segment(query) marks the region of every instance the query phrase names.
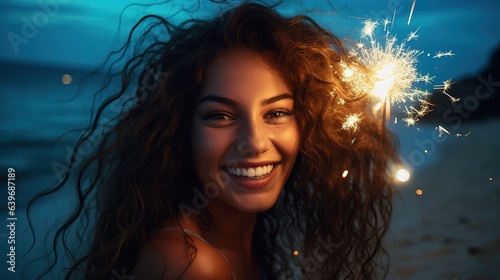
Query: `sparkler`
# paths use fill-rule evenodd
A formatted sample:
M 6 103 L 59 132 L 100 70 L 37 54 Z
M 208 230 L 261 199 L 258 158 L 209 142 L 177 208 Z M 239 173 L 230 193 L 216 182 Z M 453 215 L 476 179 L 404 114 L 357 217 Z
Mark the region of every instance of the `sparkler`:
M 341 72 L 341 79 L 351 87 L 355 98 L 367 95 L 374 101 L 374 112 L 383 109 L 382 115 L 384 119 L 390 106 L 399 103 L 411 102 L 416 104 L 405 107 L 406 116 L 400 119 L 408 126 L 412 126 L 431 110 L 432 104 L 428 102 L 427 98 L 431 93 L 426 90 L 422 90 L 417 87 L 418 83 L 431 84 L 435 77 L 429 74 L 421 75 L 417 69 L 417 58 L 424 52 L 407 47 L 408 42 L 418 39 L 419 28 L 410 32 L 407 38 L 399 42 L 396 36 L 392 36 L 387 29 L 388 24 L 394 22 L 394 17 L 392 21 L 386 19 L 382 22 L 385 33 L 383 44 L 374 39 L 373 34 L 379 25 L 377 21 L 369 19 L 363 21 L 363 26 L 361 30 L 361 41 L 356 44 L 350 52 L 350 57 L 340 62 Z M 341 129 L 355 131 L 360 124 L 359 114 L 349 114 L 345 119 Z M 453 102 L 460 100 L 447 93 L 452 83 L 448 80 L 439 85 L 435 85 L 432 89 L 441 91 Z M 451 51 L 445 52 L 440 51 L 432 58 L 451 57 L 455 55 Z M 408 21 L 409 25 L 412 16 L 416 1 L 414 0 Z
M 423 52 L 406 47 L 406 43 L 413 39 L 418 38 L 418 29 L 410 33 L 409 37 L 398 44 L 397 38 L 386 33 L 384 45 L 373 39 L 373 34 L 377 26 L 379 25 L 377 21 L 369 20 L 365 20 L 362 30 L 362 38 L 368 37 L 370 41 L 366 44 L 360 41 L 350 53 L 354 61 L 358 61 L 368 69 L 368 73 L 360 69 L 356 62 L 341 61 L 340 65 L 342 69 L 342 80 L 346 82 L 352 87 L 354 92 L 360 95 L 365 94 L 369 94 L 377 104 L 374 108 L 375 112 L 382 108 L 385 112 L 389 105 L 397 103 L 404 103 L 408 101 L 420 101 L 425 99 L 431 93 L 418 89 L 414 84 L 421 82 L 429 83 L 433 78 L 429 74 L 423 75 L 419 74 L 416 67 L 417 61 L 417 57 Z M 410 110 L 407 110 L 407 117 L 402 119 L 409 125 L 413 125 L 424 113 L 429 111 L 429 105 L 425 103 L 425 106 L 418 108 L 412 106 Z M 357 115 L 351 115 L 347 117 L 341 129 L 356 129 L 359 124 L 359 120 L 355 118 Z M 387 19 L 384 23 L 384 29 L 389 22 Z

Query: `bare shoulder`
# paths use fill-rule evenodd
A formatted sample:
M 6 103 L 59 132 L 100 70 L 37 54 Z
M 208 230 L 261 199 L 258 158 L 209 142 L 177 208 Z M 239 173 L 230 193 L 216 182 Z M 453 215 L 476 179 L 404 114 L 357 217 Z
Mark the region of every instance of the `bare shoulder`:
M 212 246 L 193 236 L 188 236 L 192 238 L 194 248 L 186 243 L 184 234 L 179 231 L 168 231 L 158 233 L 146 244 L 142 248 L 139 254 L 137 262 L 134 267 L 133 274 L 138 279 L 160 279 L 164 280 L 177 279 L 233 279 L 231 268 L 225 258 Z

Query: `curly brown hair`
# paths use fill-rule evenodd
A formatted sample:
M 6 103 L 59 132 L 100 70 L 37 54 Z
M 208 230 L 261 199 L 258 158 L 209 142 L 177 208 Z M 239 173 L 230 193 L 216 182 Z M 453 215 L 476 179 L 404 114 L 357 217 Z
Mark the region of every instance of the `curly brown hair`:
M 388 229 L 391 214 L 392 180 L 388 173 L 388 164 L 397 161 L 394 137 L 384 126 L 383 120 L 370 111 L 370 99 L 354 92 L 340 77 L 342 61 L 351 59 L 340 40 L 309 17 L 302 15 L 286 18 L 271 8 L 256 3 L 247 3 L 208 20 L 189 20 L 177 26 L 160 16 L 152 15 L 144 17 L 136 24 L 123 48 L 116 52 L 121 58 L 134 46 L 133 56 L 125 64 L 121 73 L 121 89 L 101 104 L 91 124 L 74 149 L 75 156 L 84 143 L 99 137 L 94 153 L 78 168 L 76 185 L 78 202 L 72 215 L 57 232 L 53 244 L 64 242 L 66 253 L 72 257 L 67 234 L 75 226 L 92 237 L 91 247 L 77 256 L 65 279 L 71 279 L 83 272 L 86 279 L 111 279 L 113 270 L 130 272 L 141 247 L 164 221 L 180 216 L 179 204 L 192 204 L 193 192 L 185 186 L 199 186 L 193 168 L 190 143 L 191 117 L 196 97 L 200 94 L 207 68 L 222 51 L 238 48 L 257 53 L 283 77 L 293 90 L 296 118 L 300 131 L 300 149 L 294 168 L 277 202 L 270 210 L 259 213 L 254 234 L 253 249 L 263 269 L 271 279 L 370 279 L 380 272 L 387 277 L 388 261 L 379 257 L 387 256 L 381 241 Z M 134 94 L 104 132 L 98 129 L 106 109 L 124 100 L 132 87 Z M 362 112 L 362 125 L 354 131 L 341 129 L 346 115 Z M 60 186 L 35 196 L 30 205 L 40 197 L 56 192 L 66 183 L 74 166 L 73 162 Z M 144 24 L 138 41 L 133 45 L 132 38 Z M 62 249 L 54 245 L 55 262 Z M 343 170 L 348 170 L 348 176 L 343 176 Z

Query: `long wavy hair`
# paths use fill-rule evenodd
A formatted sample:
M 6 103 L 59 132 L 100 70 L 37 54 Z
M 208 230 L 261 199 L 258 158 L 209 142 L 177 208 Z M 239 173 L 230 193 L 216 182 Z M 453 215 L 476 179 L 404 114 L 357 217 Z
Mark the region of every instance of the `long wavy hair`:
M 89 126 L 74 148 L 73 159 L 62 181 L 57 187 L 39 194 L 30 202 L 30 206 L 39 198 L 57 192 L 75 173 L 77 202 L 71 215 L 54 235 L 52 253 L 54 261 L 46 273 L 52 270 L 62 253 L 72 258 L 72 266 L 67 269 L 66 279 L 78 278 L 82 273 L 86 279 L 111 279 L 114 272 L 130 274 L 141 247 L 162 224 L 179 216 L 181 204 L 191 205 L 193 199 L 192 187 L 201 187 L 194 174 L 190 144 L 191 116 L 196 98 L 200 93 L 208 67 L 221 52 L 241 48 L 257 54 L 282 75 L 294 93 L 294 111 L 300 130 L 300 150 L 293 170 L 277 202 L 270 210 L 259 213 L 254 233 L 253 248 L 262 268 L 271 279 L 366 279 L 388 275 L 387 253 L 382 246 L 382 239 L 388 229 L 392 208 L 393 183 L 388 171 L 389 163 L 397 161 L 394 139 L 381 118 L 372 112 L 370 98 L 352 90 L 341 78 L 341 62 L 352 59 L 339 39 L 306 16 L 283 17 L 271 8 L 256 3 L 247 3 L 222 13 L 210 20 L 189 20 L 177 26 L 161 16 L 151 15 L 144 17 L 134 26 L 124 46 L 116 52 L 120 59 L 132 53 L 121 71 L 121 88 L 101 104 Z M 341 129 L 347 115 L 360 113 L 362 124 L 355 130 Z M 79 167 L 75 169 L 78 152 L 90 140 L 94 151 Z M 106 118 L 104 112 L 118 102 L 121 109 L 114 118 Z M 81 243 L 70 242 L 70 233 L 75 227 L 82 236 Z M 139 32 L 139 39 L 134 42 L 133 37 Z

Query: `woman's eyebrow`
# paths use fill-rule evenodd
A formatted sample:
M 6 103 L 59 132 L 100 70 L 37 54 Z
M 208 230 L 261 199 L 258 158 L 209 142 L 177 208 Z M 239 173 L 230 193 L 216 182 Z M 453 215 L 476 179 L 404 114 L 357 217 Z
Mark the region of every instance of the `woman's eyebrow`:
M 197 106 L 204 102 L 216 102 L 225 104 L 233 106 L 237 106 L 237 102 L 231 99 L 214 95 L 207 95 L 201 99 L 196 103 L 196 107 Z M 294 100 L 293 99 L 292 95 L 285 93 L 280 95 L 266 99 L 260 104 L 264 105 L 268 105 L 279 101 L 281 100 L 288 99 Z
M 265 100 L 260 104 L 265 105 L 267 105 L 280 101 L 280 100 L 289 99 L 293 100 L 293 96 L 287 93 L 283 93 L 283 94 L 273 97 L 269 98 Z
M 201 99 L 196 103 L 196 107 L 200 105 L 201 103 L 210 101 L 212 102 L 216 102 L 234 106 L 238 105 L 237 104 L 234 100 L 228 98 L 212 95 L 207 95 Z

